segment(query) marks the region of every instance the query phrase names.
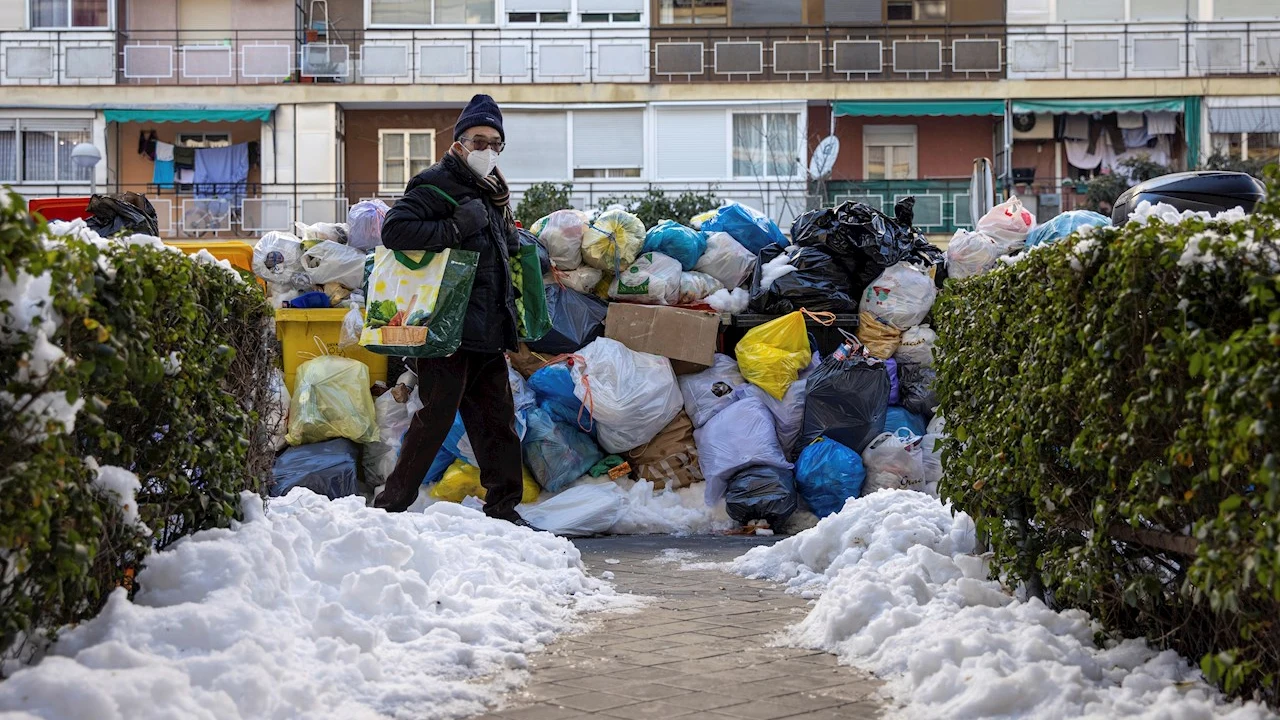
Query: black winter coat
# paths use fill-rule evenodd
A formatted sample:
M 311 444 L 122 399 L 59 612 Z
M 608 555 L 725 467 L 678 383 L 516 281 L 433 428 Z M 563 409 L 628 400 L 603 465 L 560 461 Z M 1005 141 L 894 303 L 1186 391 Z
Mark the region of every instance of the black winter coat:
M 514 229 L 507 230 L 501 209 L 495 206 L 481 190 L 473 172 L 455 157 L 447 154 L 443 159 L 415 176 L 408 185 L 405 193 L 386 214 L 382 230 L 382 244 L 392 250 L 422 250 L 437 252 L 447 249 L 459 249 L 479 252 L 479 262 L 464 324 L 461 349 L 474 352 L 495 353 L 517 349 L 517 333 L 515 297 L 508 261 L 511 253 L 518 249 L 518 237 Z M 478 233 L 463 238 L 452 216 L 456 206 L 426 186 L 432 186 L 446 193 L 460 205 L 478 197 L 484 200 L 488 211 L 488 224 Z

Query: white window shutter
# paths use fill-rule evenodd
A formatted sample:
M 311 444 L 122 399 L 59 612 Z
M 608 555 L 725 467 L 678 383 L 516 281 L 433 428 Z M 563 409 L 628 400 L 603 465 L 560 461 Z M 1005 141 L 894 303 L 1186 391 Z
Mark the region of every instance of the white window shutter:
M 720 178 L 726 175 L 728 152 L 728 137 L 725 111 L 721 109 L 662 109 L 657 112 L 657 133 L 655 144 L 657 155 L 657 180 L 689 178 Z
M 574 168 L 640 168 L 643 163 L 643 111 L 637 110 L 575 111 L 573 121 Z
M 506 177 L 514 181 L 567 180 L 568 147 L 567 116 L 564 112 L 547 113 L 510 111 L 505 113 L 503 118 L 506 146 L 499 158 L 499 166 Z

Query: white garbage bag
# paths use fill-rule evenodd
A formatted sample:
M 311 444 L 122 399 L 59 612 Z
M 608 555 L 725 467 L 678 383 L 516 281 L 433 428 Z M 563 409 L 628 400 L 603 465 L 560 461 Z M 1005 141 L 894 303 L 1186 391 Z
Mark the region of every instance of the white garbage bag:
M 931 434 L 926 434 L 921 442 L 922 459 L 925 481 L 923 491 L 935 497 L 938 497 L 938 485 L 943 475 L 943 470 L 941 460 L 941 449 L 938 444 L 943 436 Z
M 727 289 L 739 288 L 753 273 L 758 258 L 726 232 L 713 232 L 706 235 L 707 248 L 693 269 L 707 274 L 717 279 Z
M 977 231 L 991 238 L 1001 247 L 1001 255 L 1010 253 L 1023 247 L 1029 234 L 1036 224 L 1035 216 L 1025 208 L 1019 199 L 1015 196 L 993 208 L 979 220 L 976 226 Z
M 699 461 L 705 480 L 704 500 L 709 506 L 724 497 L 729 482 L 739 471 L 751 466 L 761 465 L 790 470 L 794 467 L 786 458 L 778 441 L 772 414 L 758 398 L 741 388 L 734 393 L 734 402 L 722 410 L 694 432 Z
M 607 532 L 626 515 L 628 507 L 627 494 L 617 485 L 610 482 L 599 484 L 582 484 L 573 486 L 557 494 L 546 497 L 532 504 L 518 506 L 517 511 L 523 519 L 535 527 L 558 535 L 588 536 Z
M 358 202 L 348 210 L 348 244 L 358 250 L 369 251 L 381 245 L 381 232 L 385 216 L 390 208 L 385 202 L 377 198 Z
M 679 305 L 693 305 L 703 303 L 711 295 L 724 289 L 722 284 L 716 278 L 701 272 L 691 271 L 681 273 Z
M 309 225 L 295 220 L 295 230 L 298 237 L 305 243 L 315 243 L 327 240 L 341 244 L 348 244 L 349 226 L 345 223 L 328 223 L 322 222 Z
M 365 473 L 366 483 L 373 486 L 382 485 L 396 466 L 402 446 L 402 439 L 409 426 L 411 418 L 407 403 L 398 402 L 392 392 L 388 391 L 376 399 L 374 404 L 379 431 L 379 440 L 365 445 L 363 450 L 362 463 Z
M 962 230 L 957 230 L 950 242 L 946 251 L 946 261 L 948 277 L 962 279 L 983 274 L 993 269 L 1004 252 L 997 242 L 981 233 Z
M 565 209 L 556 211 L 537 222 L 532 229 L 544 246 L 554 266 L 563 271 L 573 271 L 581 266 L 583 237 L 588 225 L 588 216 L 579 210 Z
M 611 283 L 609 295 L 612 300 L 635 303 L 672 306 L 679 303 L 680 297 L 682 269 L 679 262 L 663 253 L 649 252 L 641 255 Z
M 926 480 L 921 444 L 922 438 L 903 430 L 901 434 L 883 433 L 870 443 L 861 456 L 867 475 L 861 492 L 865 496 L 881 489 L 904 489 L 924 492 Z
M 683 401 L 669 358 L 635 352 L 615 340 L 599 338 L 578 352 L 583 361 L 573 363 L 571 370 L 575 386 L 575 395 L 590 411 L 596 427 L 599 445 L 609 453 L 622 453 L 648 443 L 677 416 L 683 407 Z
M 732 395 L 733 391 L 747 383 L 740 373 L 736 360 L 722 354 L 715 354 L 712 367 L 698 373 L 680 376 L 678 382 L 684 402 L 684 408 L 695 429 L 701 427 L 717 413 L 734 402 Z
M 942 435 L 945 434 L 945 419 L 942 412 L 937 412 L 932 420 L 928 424 L 926 428 L 926 434 Z
M 325 240 L 307 249 L 302 255 L 302 263 L 313 285 L 320 285 L 335 282 L 351 290 L 359 289 L 363 286 L 365 267 L 365 254 L 347 245 Z
M 933 280 L 923 269 L 906 262 L 900 262 L 888 268 L 865 289 L 859 308 L 861 312 L 868 313 L 900 330 L 905 330 L 921 323 L 928 314 L 935 300 L 937 291 Z
M 902 335 L 900 344 L 893 357 L 900 363 L 931 366 L 934 358 L 934 347 L 938 336 L 926 323 L 908 329 Z
M 557 284 L 584 294 L 594 294 L 596 287 L 603 277 L 603 271 L 587 266 L 582 266 L 573 270 L 563 271 L 556 267 L 551 272 L 544 276 L 544 284 L 550 285 Z
M 252 264 L 254 273 L 269 284 L 276 294 L 284 294 L 291 290 L 306 291 L 313 289 L 313 284 L 302 263 L 303 249 L 301 240 L 295 236 L 282 232 L 272 231 L 264 234 L 254 247 Z

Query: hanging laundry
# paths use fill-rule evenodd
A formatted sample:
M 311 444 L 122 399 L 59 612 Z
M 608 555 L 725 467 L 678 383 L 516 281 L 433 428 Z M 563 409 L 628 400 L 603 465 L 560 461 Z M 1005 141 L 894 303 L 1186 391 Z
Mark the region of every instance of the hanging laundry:
M 149 133 L 145 131 L 140 131 L 138 146 L 138 154 L 147 156 L 151 160 L 155 161 L 155 148 L 157 141 L 156 131 L 152 130 Z
M 1098 151 L 1098 141 L 1105 132 L 1112 148 L 1116 152 L 1123 151 L 1125 147 L 1123 132 L 1117 125 L 1115 113 L 1092 119 L 1090 125 L 1089 144 L 1089 150 L 1091 154 Z
M 1092 152 L 1089 150 L 1090 144 L 1088 140 L 1072 139 L 1067 139 L 1063 141 L 1069 164 L 1073 167 L 1083 170 L 1095 170 L 1102 164 L 1103 153 L 1096 150 Z
M 196 193 L 198 197 L 212 196 L 228 198 L 238 201 L 244 194 L 249 171 L 248 150 L 248 143 L 240 143 L 229 147 L 213 148 L 198 148 L 195 153 L 195 175 Z
M 1143 126 L 1135 129 L 1122 129 L 1124 137 L 1124 146 L 1128 149 L 1149 147 L 1152 137 Z
M 174 162 L 174 145 L 157 140 L 155 144 L 155 160 L 159 161 Z
M 251 168 L 260 166 L 260 145 L 258 141 L 249 141 L 248 146 L 248 161 Z
M 1139 112 L 1122 112 L 1118 114 L 1118 126 L 1122 129 L 1128 130 L 1135 129 L 1140 129 L 1145 127 L 1145 118 L 1143 113 Z
M 1177 121 L 1176 114 L 1172 112 L 1163 111 L 1147 113 L 1147 130 L 1150 135 L 1172 135 L 1177 134 Z
M 1084 115 L 1067 115 L 1064 120 L 1063 139 L 1074 140 L 1088 140 L 1090 136 L 1090 120 L 1088 116 Z
M 195 148 L 175 146 L 174 151 L 174 163 L 177 170 L 189 169 L 194 171 L 195 165 Z
M 175 162 L 175 183 L 182 185 L 191 185 L 194 181 L 194 168 L 181 168 L 177 167 Z
M 168 160 L 157 159 L 154 164 L 152 183 L 162 189 L 172 189 L 175 177 L 174 163 L 172 159 Z

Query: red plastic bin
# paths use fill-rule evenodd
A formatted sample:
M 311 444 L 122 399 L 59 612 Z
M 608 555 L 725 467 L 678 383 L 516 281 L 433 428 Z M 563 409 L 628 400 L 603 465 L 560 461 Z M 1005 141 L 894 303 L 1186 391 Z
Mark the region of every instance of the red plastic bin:
M 89 196 L 81 197 L 55 197 L 30 199 L 28 206 L 29 212 L 43 216 L 48 221 L 60 220 L 69 221 L 77 219 L 88 219 L 90 216 L 87 210 L 90 200 Z

